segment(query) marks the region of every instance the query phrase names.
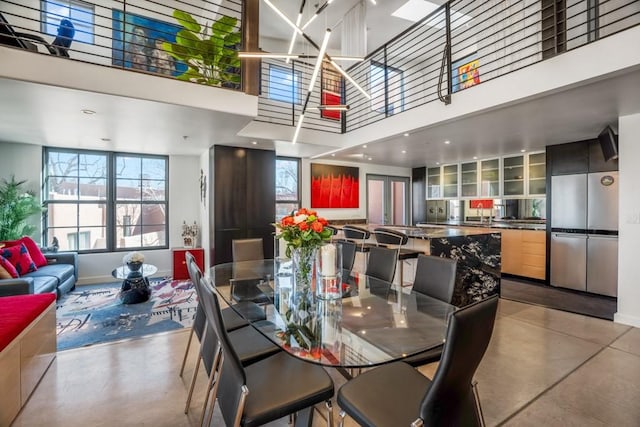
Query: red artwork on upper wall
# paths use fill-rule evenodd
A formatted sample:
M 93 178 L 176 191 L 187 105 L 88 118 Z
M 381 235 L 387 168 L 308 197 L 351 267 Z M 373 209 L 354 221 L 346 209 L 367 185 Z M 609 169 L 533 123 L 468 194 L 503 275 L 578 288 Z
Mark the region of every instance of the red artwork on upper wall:
M 311 208 L 359 208 L 359 168 L 355 167 L 351 167 L 317 164 L 311 164 Z

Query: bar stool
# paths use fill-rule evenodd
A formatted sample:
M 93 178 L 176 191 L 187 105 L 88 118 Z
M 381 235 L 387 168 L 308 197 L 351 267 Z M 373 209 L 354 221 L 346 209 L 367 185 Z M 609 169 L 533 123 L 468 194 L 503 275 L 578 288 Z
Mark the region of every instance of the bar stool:
M 395 245 L 398 252 L 398 259 L 401 263 L 400 272 L 400 287 L 404 286 L 403 275 L 404 265 L 403 261 L 411 259 L 417 259 L 420 254 L 424 254 L 423 252 L 415 249 L 402 248 L 402 246 L 406 245 L 408 241 L 408 236 L 405 234 L 399 231 L 386 228 L 376 228 L 373 233 L 377 242 L 383 244 Z
M 353 242 L 356 246 L 356 252 L 361 252 L 364 256 L 364 265 L 366 266 L 368 263 L 368 258 L 370 249 L 379 245 L 372 243 L 367 243 L 366 240 L 370 238 L 371 234 L 369 230 L 359 227 L 350 225 L 346 225 L 342 227 L 344 239 L 348 242 Z

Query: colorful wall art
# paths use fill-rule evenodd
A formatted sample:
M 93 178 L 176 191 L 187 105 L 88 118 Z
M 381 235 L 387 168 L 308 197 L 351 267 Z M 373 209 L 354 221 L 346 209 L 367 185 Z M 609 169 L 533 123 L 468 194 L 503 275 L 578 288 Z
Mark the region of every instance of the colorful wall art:
M 316 164 L 311 164 L 311 208 L 359 208 L 359 168 L 332 165 Z
M 471 87 L 480 83 L 479 64 L 476 54 L 472 54 L 458 61 L 455 61 L 452 65 L 452 83 L 453 85 L 452 92 L 456 92 Z

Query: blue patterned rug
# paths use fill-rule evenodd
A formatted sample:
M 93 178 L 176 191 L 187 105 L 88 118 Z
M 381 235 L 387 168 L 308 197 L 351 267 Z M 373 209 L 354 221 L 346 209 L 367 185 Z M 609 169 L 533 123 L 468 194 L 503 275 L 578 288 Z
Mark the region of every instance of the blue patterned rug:
M 143 303 L 126 305 L 120 301 L 119 294 L 121 283 L 102 285 L 79 286 L 57 302 L 56 316 L 57 320 L 57 350 L 62 350 L 130 338 L 188 327 L 192 325 L 197 305 L 197 296 L 190 280 L 173 280 L 168 278 L 160 280 L 151 280 L 151 298 Z

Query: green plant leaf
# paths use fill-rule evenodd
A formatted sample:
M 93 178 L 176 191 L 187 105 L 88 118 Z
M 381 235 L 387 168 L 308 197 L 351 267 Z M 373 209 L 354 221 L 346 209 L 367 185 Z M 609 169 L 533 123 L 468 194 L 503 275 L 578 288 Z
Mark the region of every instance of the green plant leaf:
M 189 54 L 196 57 L 200 55 L 200 49 L 199 45 L 201 40 L 197 35 L 185 29 L 181 29 L 176 35 L 176 43 L 181 46 L 189 50 Z
M 211 27 L 212 33 L 212 37 L 216 37 L 223 38 L 228 34 L 234 32 L 237 23 L 237 19 L 227 16 L 223 16 L 213 23 Z
M 199 23 L 188 13 L 180 10 L 174 10 L 173 14 L 174 18 L 178 21 L 180 25 L 187 29 L 196 33 L 201 33 L 201 27 Z

